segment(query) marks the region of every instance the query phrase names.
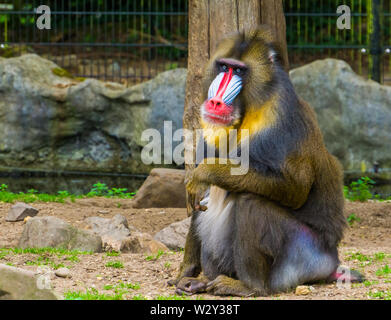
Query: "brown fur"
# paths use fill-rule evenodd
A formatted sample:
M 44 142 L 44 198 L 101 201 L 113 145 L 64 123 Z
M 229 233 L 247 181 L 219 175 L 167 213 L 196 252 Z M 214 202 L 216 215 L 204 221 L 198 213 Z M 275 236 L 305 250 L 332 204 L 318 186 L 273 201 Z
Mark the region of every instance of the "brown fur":
M 212 281 L 204 286 L 199 284 L 194 291 L 183 285 L 177 286 L 180 292 L 197 292 L 204 290 L 216 294 L 246 295 L 251 294 L 259 295 L 286 289 L 303 280 L 321 280 L 326 277 L 325 271 L 309 258 L 307 265 L 297 270 L 297 280 L 279 280 L 276 274 L 288 264 L 294 265 L 294 257 L 289 258 L 288 245 L 300 245 L 301 230 L 308 228 L 314 236 L 314 243 L 307 251 L 325 258 L 330 270 L 338 265 L 336 246 L 339 242 L 346 224 L 343 214 L 342 171 L 338 161 L 328 153 L 313 110 L 309 105 L 297 97 L 289 80 L 279 64 L 279 52 L 271 31 L 264 26 L 246 36 L 238 35 L 222 41 L 205 71 L 205 96 L 209 85 L 216 75 L 215 61 L 221 58 L 237 59 L 245 63 L 248 68 L 243 89 L 237 99 L 235 107 L 241 110 L 240 117 L 232 126 L 238 129 L 248 129 L 250 133 L 250 170 L 244 175 L 231 175 L 231 168 L 237 166 L 228 160 L 228 164 L 220 164 L 217 158 L 214 164 L 202 163 L 188 175 L 187 191 L 191 194 L 200 194 L 213 185 L 228 191 L 235 205 L 232 223 L 235 237 L 225 250 L 232 250 L 232 258 L 226 262 L 235 266 L 213 270 L 214 262 L 201 252 L 205 239 L 201 239 L 196 227 L 197 216 L 206 213 L 198 212 L 193 218 L 185 249 L 185 255 L 178 278 L 173 284 L 185 277 L 196 277 L 203 265 Z M 202 122 L 203 128 L 218 130 L 223 127 Z M 217 143 L 215 138 L 206 139 L 207 143 Z

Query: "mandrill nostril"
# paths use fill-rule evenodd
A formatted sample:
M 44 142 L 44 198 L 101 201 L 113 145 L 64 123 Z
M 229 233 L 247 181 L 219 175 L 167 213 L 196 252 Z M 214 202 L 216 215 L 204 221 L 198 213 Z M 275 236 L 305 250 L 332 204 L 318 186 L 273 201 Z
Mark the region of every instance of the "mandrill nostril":
M 210 107 L 214 110 L 219 110 L 223 108 L 224 108 L 224 103 L 221 99 L 217 98 L 213 98 L 209 100 Z

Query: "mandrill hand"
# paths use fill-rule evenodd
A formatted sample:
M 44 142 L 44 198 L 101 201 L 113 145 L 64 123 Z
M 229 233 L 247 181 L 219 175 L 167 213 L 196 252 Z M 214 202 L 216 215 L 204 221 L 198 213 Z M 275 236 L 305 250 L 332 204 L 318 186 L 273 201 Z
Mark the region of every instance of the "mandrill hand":
M 187 184 L 186 185 L 187 191 L 191 194 L 197 194 L 201 195 L 205 194 L 205 193 L 210 186 L 210 184 L 208 181 L 208 165 L 202 164 L 200 164 L 197 168 L 196 167 L 190 175 L 189 175 Z

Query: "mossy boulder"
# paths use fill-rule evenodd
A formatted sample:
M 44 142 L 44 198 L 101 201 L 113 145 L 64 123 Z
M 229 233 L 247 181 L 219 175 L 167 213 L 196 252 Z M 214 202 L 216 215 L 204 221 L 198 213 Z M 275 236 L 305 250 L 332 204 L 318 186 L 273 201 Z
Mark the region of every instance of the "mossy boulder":
M 186 69 L 177 69 L 165 72 L 150 81 L 127 88 L 120 84 L 89 79 L 78 79 L 50 61 L 33 54 L 28 54 L 16 58 L 0 59 L 0 168 L 12 168 L 42 170 L 92 171 L 105 172 L 142 173 L 150 172 L 151 166 L 143 164 L 140 157 L 141 148 L 148 142 L 141 141 L 141 134 L 145 129 L 154 128 L 162 132 L 164 119 L 173 121 L 173 131 L 182 126 L 186 73 Z

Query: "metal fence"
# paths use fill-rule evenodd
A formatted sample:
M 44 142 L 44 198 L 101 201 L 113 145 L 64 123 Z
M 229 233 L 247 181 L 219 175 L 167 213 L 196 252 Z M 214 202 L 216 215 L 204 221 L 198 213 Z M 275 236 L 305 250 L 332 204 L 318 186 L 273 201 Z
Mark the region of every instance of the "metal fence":
M 1 55 L 10 56 L 28 52 L 34 52 L 57 63 L 73 75 L 79 77 L 93 77 L 130 84 L 146 80 L 153 77 L 158 73 L 169 69 L 186 66 L 187 48 L 187 0 L 47 0 L 43 1 L 7 0 L 0 0 L 0 43 L 3 47 Z M 36 26 L 36 19 L 40 16 L 35 13 L 35 8 L 44 3 L 51 8 L 51 30 L 39 30 Z
M 188 0 L 35 0 L 31 1 L 19 0 L 0 0 L 0 56 L 13 56 L 29 52 L 33 52 L 52 60 L 76 77 L 92 77 L 129 84 L 140 82 L 153 77 L 159 72 L 178 67 L 187 67 Z M 382 81 L 387 84 L 391 84 L 391 54 L 387 53 L 391 48 L 391 0 L 346 0 L 342 2 L 351 8 L 351 30 L 339 30 L 336 24 L 338 16 L 336 12 L 337 7 L 342 4 L 340 0 L 283 0 L 287 26 L 287 38 L 290 64 L 293 68 L 315 60 L 329 57 L 346 60 L 356 72 L 366 77 L 373 77 L 374 67 L 379 66 Z M 38 30 L 35 23 L 38 16 L 34 11 L 42 2 L 51 7 L 52 21 L 51 30 Z M 374 19 L 373 6 L 376 2 L 380 5 L 379 19 Z M 379 37 L 373 37 L 376 25 L 380 27 Z M 376 64 L 377 57 L 381 63 Z
M 376 72 L 380 73 L 380 81 L 386 84 L 391 84 L 391 0 L 319 0 L 315 1 L 307 0 L 284 0 L 284 10 L 286 18 L 289 61 L 291 68 L 299 66 L 317 59 L 330 58 L 342 59 L 348 62 L 356 72 L 366 77 L 376 78 Z M 340 4 L 349 5 L 351 12 L 351 29 L 337 29 L 337 20 L 340 15 L 335 12 Z

